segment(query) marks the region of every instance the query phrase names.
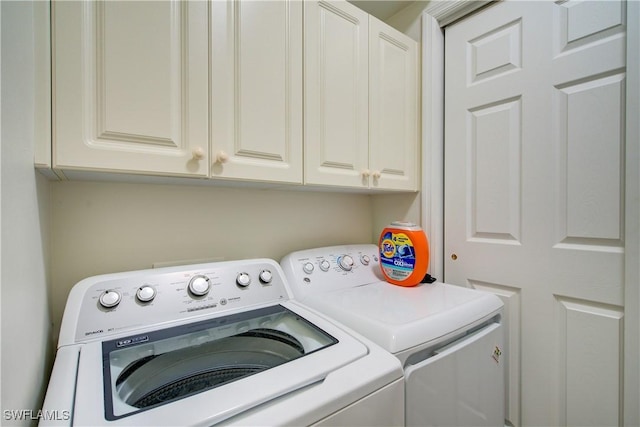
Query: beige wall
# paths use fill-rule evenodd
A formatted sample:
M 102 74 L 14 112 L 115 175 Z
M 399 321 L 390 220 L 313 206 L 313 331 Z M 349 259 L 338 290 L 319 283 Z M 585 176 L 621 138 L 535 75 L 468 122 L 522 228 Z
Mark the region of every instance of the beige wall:
M 426 8 L 430 2 L 429 0 L 418 0 L 386 20 L 386 23 L 409 36 L 419 43 L 421 43 L 422 36 L 421 33 L 421 21 L 422 13 Z
M 0 372 L 2 417 L 0 425 L 29 425 L 34 423 L 28 417 L 18 420 L 7 420 L 4 410 L 38 410 L 47 384 L 52 354 L 50 316 L 47 281 L 49 253 L 50 183 L 33 169 L 33 163 L 37 124 L 36 111 L 34 37 L 34 3 L 1 1 L 0 6 L 0 19 L 2 53 L 1 60 L 1 186 L 2 198 L 1 219 L 1 251 L 2 255 L 1 288 L 1 368 Z
M 410 194 L 391 194 L 377 195 L 372 198 L 373 230 L 372 241 L 377 244 L 381 232 L 383 228 L 393 221 L 406 221 L 421 225 L 421 206 L 420 208 L 421 198 L 420 193 L 414 193 Z
M 52 184 L 52 319 L 56 338 L 68 292 L 73 285 L 83 278 L 104 273 L 150 268 L 155 263 L 223 258 L 228 260 L 257 257 L 267 257 L 277 259 L 294 250 L 318 246 L 372 242 L 373 217 L 371 196 L 349 194 L 300 191 L 284 191 L 192 186 L 85 182 L 58 182 Z

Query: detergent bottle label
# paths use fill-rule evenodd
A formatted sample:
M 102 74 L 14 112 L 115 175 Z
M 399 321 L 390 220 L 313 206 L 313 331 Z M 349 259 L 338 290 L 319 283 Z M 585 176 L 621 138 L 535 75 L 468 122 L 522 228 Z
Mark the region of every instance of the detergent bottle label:
M 385 274 L 391 279 L 401 281 L 405 280 L 412 275 L 415 268 L 416 262 L 414 245 L 411 239 L 404 233 L 398 233 L 388 232 L 383 235 L 380 245 L 380 254 L 381 264 Z

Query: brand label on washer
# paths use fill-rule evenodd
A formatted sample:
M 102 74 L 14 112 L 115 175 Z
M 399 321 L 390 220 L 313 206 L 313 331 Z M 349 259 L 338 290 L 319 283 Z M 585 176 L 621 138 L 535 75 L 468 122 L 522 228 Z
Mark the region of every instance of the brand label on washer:
M 380 246 L 381 263 L 385 273 L 389 277 L 395 280 L 402 281 L 407 279 L 414 271 L 416 261 L 414 245 L 411 239 L 404 233 L 397 233 L 387 232 L 383 237 Z
M 130 338 L 123 339 L 116 342 L 116 346 L 119 347 L 125 347 L 127 346 L 149 341 L 149 339 L 148 335 L 144 335 L 142 336 L 138 336 Z

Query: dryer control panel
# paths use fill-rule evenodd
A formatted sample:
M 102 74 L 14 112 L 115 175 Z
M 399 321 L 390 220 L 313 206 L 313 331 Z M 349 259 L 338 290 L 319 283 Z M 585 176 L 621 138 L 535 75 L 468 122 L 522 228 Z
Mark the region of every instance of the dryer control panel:
M 282 259 L 281 264 L 296 299 L 303 300 L 306 295 L 330 292 L 336 290 L 355 287 L 375 282 L 385 281 L 380 269 L 380 261 L 377 246 L 372 244 L 362 244 L 358 245 L 347 245 L 318 248 L 293 252 Z
M 258 259 L 193 265 L 120 273 L 91 277 L 80 282 L 71 290 L 65 311 L 61 331 L 75 330 L 72 342 L 80 342 L 144 327 L 220 313 L 290 299 L 282 271 L 275 261 L 267 259 Z M 59 345 L 71 344 L 63 337 L 70 335 L 62 333 Z

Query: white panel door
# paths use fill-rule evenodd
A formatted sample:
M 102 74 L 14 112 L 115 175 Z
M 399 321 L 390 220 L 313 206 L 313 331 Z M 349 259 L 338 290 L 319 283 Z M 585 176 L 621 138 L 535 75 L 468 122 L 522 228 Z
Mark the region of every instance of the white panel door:
M 305 69 L 304 91 L 305 95 L 304 112 L 305 184 L 311 184 L 362 187 L 367 188 L 369 184 L 368 165 L 368 14 L 345 1 L 304 1 Z
M 208 37 L 207 4 L 203 2 L 157 1 L 76 1 L 70 2 L 54 2 L 52 6 L 53 26 L 52 31 L 53 59 L 54 167 L 66 169 L 85 169 L 135 172 L 166 175 L 208 176 Z
M 298 0 L 281 1 L 215 1 L 211 3 L 212 39 L 211 70 L 212 177 L 277 182 L 302 183 L 302 3 Z
M 508 328 L 508 420 L 516 425 L 585 425 L 612 426 L 621 424 L 624 232 L 625 2 L 605 1 L 520 2 L 507 0 L 446 28 L 445 113 L 445 281 L 494 292 L 505 300 Z
M 405 190 L 416 190 L 418 153 L 418 123 L 417 42 L 375 18 L 370 16 L 369 28 L 369 168 L 371 175 L 370 185 L 374 188 Z

